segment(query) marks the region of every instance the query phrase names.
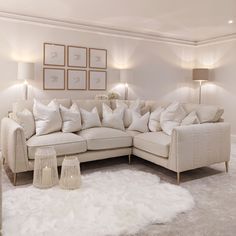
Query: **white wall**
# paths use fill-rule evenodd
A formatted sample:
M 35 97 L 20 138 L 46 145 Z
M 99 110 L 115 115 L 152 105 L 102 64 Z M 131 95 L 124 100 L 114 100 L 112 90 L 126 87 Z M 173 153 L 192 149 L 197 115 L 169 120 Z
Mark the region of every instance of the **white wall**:
M 1 70 L 0 85 L 0 99 L 1 103 L 0 110 L 0 118 L 4 117 L 11 108 L 12 102 L 22 98 L 23 96 L 22 86 L 16 81 L 17 69 L 17 61 L 27 61 L 36 63 L 35 79 L 31 84 L 29 96 L 38 98 L 53 97 L 92 98 L 99 92 L 85 91 L 45 91 L 42 89 L 43 85 L 42 70 L 43 43 L 48 42 L 59 43 L 67 45 L 75 45 L 88 47 L 105 48 L 108 50 L 108 90 L 115 89 L 121 92 L 125 90 L 118 86 L 119 76 L 118 68 L 132 68 L 134 76 L 133 81 L 130 81 L 130 98 L 134 98 L 139 97 L 145 99 L 153 99 L 173 101 L 173 100 L 188 101 L 192 100 L 193 88 L 193 84 L 191 80 L 191 71 L 190 69 L 194 59 L 194 51 L 192 47 L 140 40 L 109 36 L 102 34 L 82 32 L 71 30 L 61 29 L 43 25 L 38 25 L 1 19 L 0 22 L 1 35 L 0 40 L 0 66 Z
M 196 65 L 201 67 L 202 66 L 206 67 L 211 68 L 211 72 L 210 81 L 204 84 L 202 92 L 203 92 L 203 102 L 207 104 L 215 104 L 219 105 L 223 107 L 225 111 L 224 116 L 224 120 L 231 123 L 231 133 L 236 135 L 236 53 L 236 40 L 232 40 L 234 41 L 229 41 L 220 43 L 216 43 L 211 45 L 199 46 L 196 52 Z

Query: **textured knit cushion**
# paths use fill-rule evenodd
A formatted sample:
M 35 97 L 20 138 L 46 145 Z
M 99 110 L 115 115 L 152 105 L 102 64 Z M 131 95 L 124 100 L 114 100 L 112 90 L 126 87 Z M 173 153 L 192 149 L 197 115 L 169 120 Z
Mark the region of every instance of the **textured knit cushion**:
M 71 107 L 69 109 L 61 105 L 60 104 L 60 109 L 63 123 L 62 126 L 62 131 L 65 132 L 76 132 L 82 129 L 81 121 L 81 117 L 80 112 L 78 107 L 74 102 Z
M 145 151 L 153 154 L 159 156 L 167 158 L 169 155 L 169 151 L 170 147 L 171 137 L 163 132 L 147 132 L 149 133 L 145 133 L 137 135 L 134 138 L 134 147 Z
M 87 141 L 87 146 L 88 150 L 99 150 L 110 149 L 128 147 L 132 146 L 132 137 L 124 131 L 119 130 L 105 127 L 99 127 L 95 128 L 92 128 L 81 131 L 77 133 Z
M 13 116 L 15 121 L 20 125 L 21 125 L 24 131 L 26 139 L 28 139 L 35 134 L 35 123 L 33 114 L 27 109 L 25 109 L 21 112 L 17 112 L 15 116 Z
M 75 134 L 71 133 L 55 132 L 56 133 L 51 133 L 46 135 L 38 136 L 34 135 L 27 141 L 28 155 L 30 159 L 34 159 L 37 148 L 42 147 L 52 146 L 56 149 L 57 156 L 75 154 L 84 152 L 88 149 L 87 148 L 86 140 L 79 136 Z
M 171 135 L 173 129 L 181 124 L 182 120 L 186 117 L 187 114 L 183 107 L 180 103 L 176 102 L 175 102 L 171 104 L 161 113 L 160 123 L 162 129 L 166 134 Z
M 82 122 L 82 129 L 86 129 L 94 127 L 100 127 L 101 125 L 100 119 L 98 113 L 97 109 L 98 108 L 94 107 L 91 112 L 88 111 L 81 108 L 80 107 Z
M 141 111 L 141 104 L 140 100 L 136 100 L 136 101 L 130 104 L 130 105 L 129 107 L 126 103 L 122 102 L 124 101 L 116 100 L 116 107 L 119 108 L 123 108 L 125 109 L 124 116 L 124 124 L 125 128 L 129 127 L 132 122 L 132 111 L 135 111 L 140 113 Z
M 161 114 L 164 110 L 164 108 L 163 107 L 159 107 L 157 108 L 152 112 L 151 112 L 149 120 L 149 129 L 152 133 L 153 132 L 161 131 L 160 118 Z
M 129 130 L 137 131 L 141 132 L 145 133 L 143 132 L 148 132 L 148 124 L 150 113 L 151 112 L 148 112 L 142 116 L 141 114 L 135 111 L 133 111 L 132 114 L 132 122 L 128 129 Z
M 190 113 L 182 120 L 181 125 L 187 125 L 196 124 L 200 124 L 199 118 L 198 117 L 196 113 L 196 111 L 193 111 Z
M 105 104 L 103 104 L 103 115 L 102 126 L 107 127 L 123 130 L 125 129 L 124 126 L 123 118 L 124 116 L 124 108 L 117 108 L 114 110 L 113 110 L 108 106 Z
M 36 100 L 34 100 L 33 112 L 35 120 L 36 130 L 36 135 L 41 135 L 50 133 L 58 131 L 60 131 L 62 126 L 62 121 L 59 109 L 59 105 L 53 100 L 47 105 L 45 105 L 40 102 Z

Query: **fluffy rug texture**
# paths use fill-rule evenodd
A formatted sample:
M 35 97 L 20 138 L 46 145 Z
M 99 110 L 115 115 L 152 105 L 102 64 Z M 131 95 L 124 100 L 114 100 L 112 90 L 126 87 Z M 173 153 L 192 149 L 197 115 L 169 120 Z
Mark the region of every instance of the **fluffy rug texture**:
M 105 172 L 97 172 L 82 176 L 82 186 L 79 190 L 67 191 L 56 187 L 46 190 L 37 189 L 32 186 L 10 189 L 5 190 L 3 194 L 3 235 L 25 235 L 32 236 L 30 235 L 71 236 L 78 235 L 82 236 L 121 235 L 127 235 L 136 233 L 146 226 L 152 224 L 165 223 L 170 221 L 180 213 L 190 210 L 194 205 L 194 200 L 188 191 L 179 186 L 160 182 L 159 177 L 142 171 L 126 170 L 119 171 Z

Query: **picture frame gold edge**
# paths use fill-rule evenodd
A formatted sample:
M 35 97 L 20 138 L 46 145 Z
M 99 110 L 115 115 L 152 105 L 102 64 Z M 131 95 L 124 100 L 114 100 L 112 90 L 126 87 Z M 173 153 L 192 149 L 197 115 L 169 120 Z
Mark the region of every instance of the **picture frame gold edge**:
M 43 45 L 43 65 L 46 66 L 52 66 L 61 67 L 65 67 L 66 65 L 66 46 L 65 44 L 53 43 L 44 42 Z M 64 63 L 63 65 L 51 64 L 46 64 L 45 61 L 45 46 L 46 44 L 49 45 L 63 46 L 64 48 Z
M 44 67 L 43 70 L 43 90 L 49 90 L 58 91 L 56 90 L 63 91 L 67 89 L 65 87 L 66 85 L 65 79 L 67 78 L 65 78 L 66 74 L 66 72 L 65 68 L 59 68 L 55 67 L 57 68 L 49 67 Z M 45 70 L 47 69 L 62 70 L 64 71 L 64 81 L 63 85 L 64 83 L 64 88 L 60 89 L 51 89 L 45 88 Z
M 95 70 L 89 70 L 88 73 L 88 90 L 93 91 L 106 91 L 107 89 L 107 71 Z M 91 89 L 90 86 L 90 72 L 105 72 L 105 89 Z
M 89 68 L 96 69 L 101 69 L 102 70 L 107 69 L 107 54 L 107 49 L 95 48 L 88 48 L 89 50 Z M 91 60 L 90 62 L 91 55 L 90 51 L 91 49 L 94 50 L 92 49 L 97 50 L 102 50 L 106 52 L 106 55 L 105 62 L 106 60 L 105 64 L 106 66 L 104 67 L 92 67 L 91 64 Z
M 88 84 L 87 86 L 88 80 L 87 70 L 83 69 L 69 69 L 71 68 L 67 69 L 67 86 L 67 90 L 72 91 L 70 90 L 74 91 L 78 90 L 79 91 L 87 91 L 88 89 Z M 85 89 L 70 89 L 68 88 L 69 86 L 68 87 L 69 79 L 69 75 L 68 74 L 70 70 L 79 71 L 85 71 L 86 73 L 86 79 L 85 77 L 86 81 L 86 85 Z

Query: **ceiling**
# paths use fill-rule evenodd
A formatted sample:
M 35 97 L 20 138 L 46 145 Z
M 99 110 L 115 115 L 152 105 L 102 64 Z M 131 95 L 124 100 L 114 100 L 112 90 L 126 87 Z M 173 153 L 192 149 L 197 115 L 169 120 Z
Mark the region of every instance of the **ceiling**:
M 64 21 L 92 26 L 96 26 L 119 30 L 126 32 L 139 33 L 161 37 L 166 37 L 183 40 L 198 42 L 227 35 L 236 34 L 236 0 L 41 0 L 37 1 L 33 0 L 0 0 L 0 11 L 10 13 L 44 18 L 54 20 Z M 234 24 L 228 24 L 228 20 L 234 20 Z

